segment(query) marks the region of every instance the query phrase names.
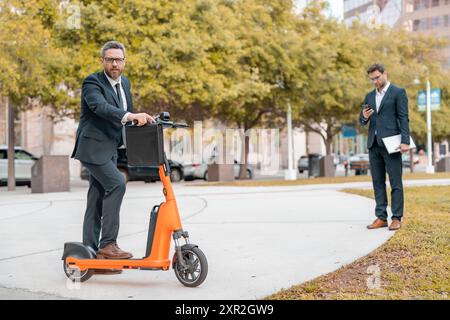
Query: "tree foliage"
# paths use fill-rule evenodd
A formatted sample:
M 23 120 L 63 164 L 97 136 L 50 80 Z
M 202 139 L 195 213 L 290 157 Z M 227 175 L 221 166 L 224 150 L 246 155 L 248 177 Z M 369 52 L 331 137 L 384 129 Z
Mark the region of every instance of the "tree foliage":
M 47 27 L 50 22 L 49 14 L 41 5 L 41 1 L 35 0 L 28 1 L 0 1 L 0 43 L 2 60 L 0 64 L 0 95 L 10 98 L 19 109 L 25 107 L 31 99 L 37 99 L 44 103 L 56 104 L 64 101 L 68 96 L 56 85 L 63 81 L 65 75 L 61 72 L 62 66 L 67 63 L 63 48 L 54 47 L 52 36 Z
M 361 102 L 365 94 L 372 89 L 365 72 L 368 65 L 378 61 L 385 64 L 392 82 L 407 89 L 410 100 L 411 131 L 420 142 L 425 138 L 425 124 L 424 115 L 416 111 L 417 90 L 424 89 L 427 71 L 433 87 L 441 87 L 443 102 L 442 111 L 434 113 L 433 134 L 436 140 L 448 138 L 450 134 L 449 119 L 450 83 L 448 74 L 441 69 L 437 53 L 445 44 L 440 40 L 385 28 L 371 29 L 357 23 L 349 27 L 323 15 L 324 1 L 315 1 L 302 13 L 294 14 L 292 1 L 280 0 L 198 0 L 180 1 L 148 0 L 112 1 L 2 0 L 0 4 L 0 41 L 3 59 L 0 65 L 0 95 L 13 98 L 21 106 L 25 106 L 27 99 L 36 98 L 44 104 L 52 105 L 56 114 L 78 116 L 81 81 L 89 74 L 101 69 L 100 48 L 107 41 L 113 39 L 124 43 L 127 50 L 126 75 L 131 79 L 136 108 L 151 113 L 168 110 L 177 117 L 188 121 L 215 118 L 245 130 L 258 126 L 283 126 L 288 101 L 292 104 L 295 122 L 322 134 L 329 153 L 333 136 L 339 133 L 343 124 L 356 123 Z M 415 78 L 421 79 L 421 88 L 412 82 Z

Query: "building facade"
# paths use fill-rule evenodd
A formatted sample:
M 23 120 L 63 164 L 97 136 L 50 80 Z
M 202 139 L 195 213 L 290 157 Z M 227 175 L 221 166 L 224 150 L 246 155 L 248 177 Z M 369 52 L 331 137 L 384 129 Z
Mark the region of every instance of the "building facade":
M 344 21 L 349 26 L 354 20 L 358 20 L 369 25 L 371 27 L 375 27 L 381 25 L 386 25 L 395 28 L 404 28 L 411 32 L 432 35 L 440 38 L 444 38 L 450 41 L 450 0 L 344 0 Z M 442 65 L 444 69 L 450 69 L 450 44 L 442 53 L 444 58 Z
M 401 25 L 409 31 L 414 32 L 419 32 L 424 34 L 433 35 L 440 38 L 446 38 L 449 42 L 449 46 L 443 50 L 443 55 L 445 58 L 445 62 L 443 63 L 443 67 L 450 70 L 450 0 L 403 0 L 403 14 L 401 20 Z
M 26 111 L 17 112 L 15 115 L 14 127 L 15 135 L 15 145 L 23 148 L 38 157 L 45 155 L 65 155 L 70 156 L 74 146 L 76 129 L 78 124 L 73 119 L 65 118 L 61 121 L 56 123 L 51 118 L 52 111 L 50 107 L 34 106 L 30 106 Z M 8 116 L 8 108 L 6 100 L 0 98 L 0 145 L 7 145 L 8 141 L 8 126 L 7 122 Z M 80 179 L 80 164 L 78 160 L 70 159 L 69 161 L 70 175 L 72 179 Z

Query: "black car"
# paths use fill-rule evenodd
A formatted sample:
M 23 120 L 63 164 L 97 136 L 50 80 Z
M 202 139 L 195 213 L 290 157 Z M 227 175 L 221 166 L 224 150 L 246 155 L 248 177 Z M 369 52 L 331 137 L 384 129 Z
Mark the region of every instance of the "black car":
M 119 170 L 124 176 L 126 182 L 131 181 L 137 181 L 154 182 L 159 180 L 159 170 L 157 166 L 128 166 L 127 160 L 126 149 L 118 149 L 118 157 L 117 166 Z M 172 182 L 177 182 L 181 181 L 184 177 L 183 170 L 183 166 L 178 162 L 168 159 L 168 161 L 171 171 L 170 177 Z M 84 180 L 89 180 L 89 173 L 87 169 L 82 165 L 80 177 Z

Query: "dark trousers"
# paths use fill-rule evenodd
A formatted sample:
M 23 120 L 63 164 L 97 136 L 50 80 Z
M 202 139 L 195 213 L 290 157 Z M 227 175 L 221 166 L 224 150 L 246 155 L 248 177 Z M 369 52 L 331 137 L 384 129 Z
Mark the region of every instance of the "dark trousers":
M 388 205 L 386 189 L 386 172 L 388 173 L 391 189 L 391 201 L 392 219 L 401 219 L 403 215 L 404 205 L 404 200 L 402 180 L 402 158 L 400 152 L 389 154 L 384 146 L 377 145 L 377 140 L 375 139 L 373 144 L 369 151 L 369 155 L 372 179 L 376 204 L 375 215 L 380 219 L 386 221 L 388 216 L 387 213 L 387 205 Z
M 87 204 L 83 226 L 83 244 L 91 247 L 96 251 L 104 247 L 110 243 L 116 242 L 118 236 L 120 220 L 119 214 L 122 201 L 126 188 L 125 179 L 116 166 L 117 158 L 115 157 L 105 164 L 101 165 L 97 165 L 81 162 L 90 172 L 89 188 L 87 196 Z

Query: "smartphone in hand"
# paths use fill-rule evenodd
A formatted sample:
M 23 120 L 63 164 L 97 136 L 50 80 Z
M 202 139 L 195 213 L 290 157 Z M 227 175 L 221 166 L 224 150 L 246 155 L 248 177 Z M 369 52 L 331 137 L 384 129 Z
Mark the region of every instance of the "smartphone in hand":
M 374 108 L 367 104 L 362 104 L 361 109 L 362 107 L 362 113 L 364 118 L 366 119 L 370 118 L 370 117 L 374 112 Z

